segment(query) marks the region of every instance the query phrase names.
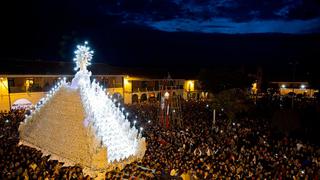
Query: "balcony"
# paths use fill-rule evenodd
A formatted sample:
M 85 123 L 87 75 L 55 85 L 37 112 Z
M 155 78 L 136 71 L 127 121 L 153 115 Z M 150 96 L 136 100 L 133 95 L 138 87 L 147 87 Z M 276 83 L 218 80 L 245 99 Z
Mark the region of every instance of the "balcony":
M 48 88 L 44 88 L 39 86 L 32 86 L 28 88 L 27 88 L 24 86 L 14 86 L 12 87 L 11 85 L 10 89 L 10 93 L 19 93 L 34 92 L 42 92 L 50 90 Z

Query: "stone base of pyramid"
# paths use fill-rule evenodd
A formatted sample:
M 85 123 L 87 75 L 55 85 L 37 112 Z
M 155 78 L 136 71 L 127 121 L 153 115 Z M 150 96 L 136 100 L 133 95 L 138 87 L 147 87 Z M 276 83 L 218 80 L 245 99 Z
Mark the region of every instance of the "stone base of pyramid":
M 51 158 L 66 163 L 63 165 L 68 166 L 79 165 L 84 168 L 84 173 L 94 176 L 98 173 L 104 172 L 110 169 L 117 167 L 122 168 L 126 164 L 137 159 L 133 157 L 129 158 L 121 162 L 113 163 L 108 163 L 107 158 L 107 151 L 106 147 L 102 147 L 99 141 L 95 137 L 93 131 L 89 124 L 87 128 L 84 122 L 85 118 L 85 112 L 82 104 L 79 90 L 65 87 L 61 87 L 52 98 L 35 113 L 32 114 L 31 118 L 26 123 L 22 123 L 19 128 L 20 136 L 20 144 L 30 146 L 42 151 L 44 155 L 51 155 Z

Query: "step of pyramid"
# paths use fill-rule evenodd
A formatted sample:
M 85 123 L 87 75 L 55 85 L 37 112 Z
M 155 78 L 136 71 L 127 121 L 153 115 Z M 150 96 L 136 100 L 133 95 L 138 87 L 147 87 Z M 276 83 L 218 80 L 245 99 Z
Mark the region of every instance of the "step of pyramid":
M 48 103 L 44 105 L 41 109 L 26 125 L 20 135 L 22 140 L 30 143 L 40 148 L 44 148 L 48 151 L 52 153 L 75 162 L 79 162 L 90 167 L 92 150 L 90 148 L 93 144 L 90 136 L 90 132 L 84 127 L 83 122 L 85 118 L 85 112 L 81 100 L 79 91 L 69 89 L 65 88 L 61 88 L 52 98 Z

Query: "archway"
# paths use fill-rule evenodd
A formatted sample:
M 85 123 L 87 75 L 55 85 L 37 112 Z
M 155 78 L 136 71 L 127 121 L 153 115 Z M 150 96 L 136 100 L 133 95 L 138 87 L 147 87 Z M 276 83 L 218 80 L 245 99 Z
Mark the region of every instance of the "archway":
M 155 93 L 150 93 L 149 96 L 148 101 L 151 102 L 156 102 L 156 100 Z
M 132 103 L 138 103 L 138 95 L 137 94 L 133 94 L 132 97 Z
M 142 94 L 140 98 L 140 102 L 144 102 L 147 101 L 147 94 L 143 93 L 145 94 Z

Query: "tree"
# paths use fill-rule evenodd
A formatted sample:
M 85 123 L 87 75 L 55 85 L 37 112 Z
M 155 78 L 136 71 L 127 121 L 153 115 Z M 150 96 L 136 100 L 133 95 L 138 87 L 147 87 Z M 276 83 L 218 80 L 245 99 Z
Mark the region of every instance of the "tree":
M 202 69 L 199 74 L 199 78 L 202 83 L 201 86 L 213 93 L 212 104 L 214 109 L 218 110 L 223 109 L 224 113 L 225 113 L 229 120 L 235 119 L 238 113 L 245 112 L 249 110 L 250 104 L 249 97 L 247 91 L 253 81 L 253 78 L 248 76 L 248 74 L 243 67 L 221 67 L 213 69 Z
M 246 92 L 238 88 L 234 88 L 232 89 L 224 90 L 214 95 L 214 96 L 212 100 L 212 107 L 219 110 L 223 109 L 224 112 L 230 121 L 236 118 L 237 114 L 240 113 L 249 111 L 250 105 L 248 96 Z
M 248 75 L 243 68 L 239 68 L 223 67 L 224 68 L 208 69 L 202 69 L 199 74 L 199 78 L 202 83 L 201 85 L 206 89 L 213 93 L 218 93 L 224 90 L 235 88 L 239 88 L 242 89 L 250 87 L 251 83 L 253 82 L 253 78 L 248 76 Z

